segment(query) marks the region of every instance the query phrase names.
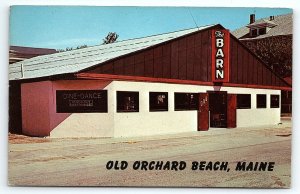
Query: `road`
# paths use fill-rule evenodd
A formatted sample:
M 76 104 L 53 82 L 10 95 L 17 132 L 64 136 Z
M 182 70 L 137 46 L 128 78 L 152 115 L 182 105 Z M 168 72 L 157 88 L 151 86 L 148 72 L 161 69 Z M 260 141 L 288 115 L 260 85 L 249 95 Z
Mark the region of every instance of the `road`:
M 122 138 L 78 138 L 64 139 L 36 138 L 13 135 L 9 136 L 9 148 L 8 177 L 10 185 L 27 186 L 145 186 L 149 187 L 156 186 L 167 187 L 171 186 L 180 187 L 244 187 L 273 188 L 290 188 L 291 170 L 291 121 L 284 121 L 282 125 L 271 127 L 224 129 L 213 129 L 206 132 L 197 132 L 144 137 Z M 133 170 L 132 166 L 135 161 L 184 161 L 187 165 L 184 170 Z M 274 171 L 235 171 L 235 166 L 240 161 L 251 162 L 275 162 Z M 228 162 L 229 171 L 191 170 L 192 161 Z M 107 161 L 128 161 L 128 167 L 123 170 L 106 169 Z

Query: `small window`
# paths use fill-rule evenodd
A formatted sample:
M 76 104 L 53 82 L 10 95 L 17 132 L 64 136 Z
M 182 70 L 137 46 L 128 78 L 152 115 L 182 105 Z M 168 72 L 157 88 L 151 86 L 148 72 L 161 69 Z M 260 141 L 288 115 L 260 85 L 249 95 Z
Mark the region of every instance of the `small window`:
M 150 92 L 149 95 L 149 103 L 150 111 L 168 111 L 168 93 L 166 92 Z
M 279 108 L 279 97 L 281 96 L 277 95 L 271 95 L 271 106 L 269 107 L 274 108 Z
M 237 108 L 240 109 L 251 109 L 251 94 L 237 94 Z
M 257 29 L 251 29 L 251 36 L 257 36 Z
M 196 93 L 175 93 L 175 111 L 188 110 L 198 110 L 198 94 Z
M 266 95 L 264 94 L 257 94 L 257 108 L 266 108 Z
M 139 112 L 139 93 L 137 92 L 117 91 L 117 112 Z
M 259 31 L 259 35 L 267 34 L 266 33 L 266 28 L 260 28 Z

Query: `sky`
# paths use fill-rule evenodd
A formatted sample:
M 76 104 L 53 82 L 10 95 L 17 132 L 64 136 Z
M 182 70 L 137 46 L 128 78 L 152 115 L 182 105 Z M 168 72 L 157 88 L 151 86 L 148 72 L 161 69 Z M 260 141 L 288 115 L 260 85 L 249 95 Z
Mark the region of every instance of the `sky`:
M 82 45 L 92 46 L 101 44 L 104 37 L 110 32 L 116 32 L 119 36 L 118 41 L 135 38 L 164 33 L 207 25 L 220 23 L 227 29 L 234 30 L 249 23 L 249 15 L 253 13 L 256 14 L 256 19 L 277 15 L 291 13 L 292 9 L 274 8 L 221 8 L 179 7 L 109 7 L 77 6 L 12 6 L 10 10 L 10 45 L 44 48 L 64 49 L 68 47 L 76 47 Z

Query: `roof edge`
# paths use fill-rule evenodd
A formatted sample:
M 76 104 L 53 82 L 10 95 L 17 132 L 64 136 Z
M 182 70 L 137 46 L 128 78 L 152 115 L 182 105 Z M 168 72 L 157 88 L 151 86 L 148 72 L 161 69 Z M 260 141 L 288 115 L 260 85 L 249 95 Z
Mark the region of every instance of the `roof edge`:
M 144 82 L 164 83 L 175 84 L 199 85 L 208 86 L 214 86 L 214 82 L 207 82 L 191 80 L 172 79 L 168 78 L 158 78 L 148 77 L 138 76 L 118 75 L 107 74 L 87 73 L 78 73 L 74 75 L 77 79 L 81 79 L 100 80 L 104 80 L 123 81 Z M 256 85 L 243 84 L 227 83 L 223 83 L 224 88 L 225 87 L 240 87 L 249 88 L 262 89 L 283 90 L 288 91 L 292 91 L 291 87 L 272 86 Z

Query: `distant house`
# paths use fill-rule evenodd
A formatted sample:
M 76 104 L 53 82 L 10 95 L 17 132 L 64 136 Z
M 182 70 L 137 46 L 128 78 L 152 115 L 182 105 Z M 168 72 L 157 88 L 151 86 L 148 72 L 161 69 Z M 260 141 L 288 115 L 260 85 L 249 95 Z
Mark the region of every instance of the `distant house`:
M 248 47 L 252 51 L 262 60 L 275 72 L 291 84 L 292 82 L 292 27 L 293 25 L 292 14 L 281 15 L 275 16 L 271 16 L 267 18 L 263 18 L 256 21 L 255 18 L 255 14 L 251 14 L 249 24 L 236 30 L 231 33 Z M 292 113 L 292 92 L 282 91 L 282 100 L 281 98 L 282 105 L 281 109 L 282 113 Z
M 21 61 L 38 56 L 43 55 L 52 54 L 57 52 L 55 49 L 41 48 L 26 47 L 18 46 L 10 46 L 9 53 L 9 64 L 10 64 Z
M 255 14 L 251 14 L 250 17 L 250 22 L 249 24 L 234 31 L 232 33 L 234 36 L 241 40 L 254 39 L 258 39 L 270 37 L 275 36 L 292 36 L 292 25 L 293 23 L 292 18 L 292 14 L 281 15 L 275 16 L 271 16 L 268 18 L 258 19 L 260 20 L 255 21 Z

